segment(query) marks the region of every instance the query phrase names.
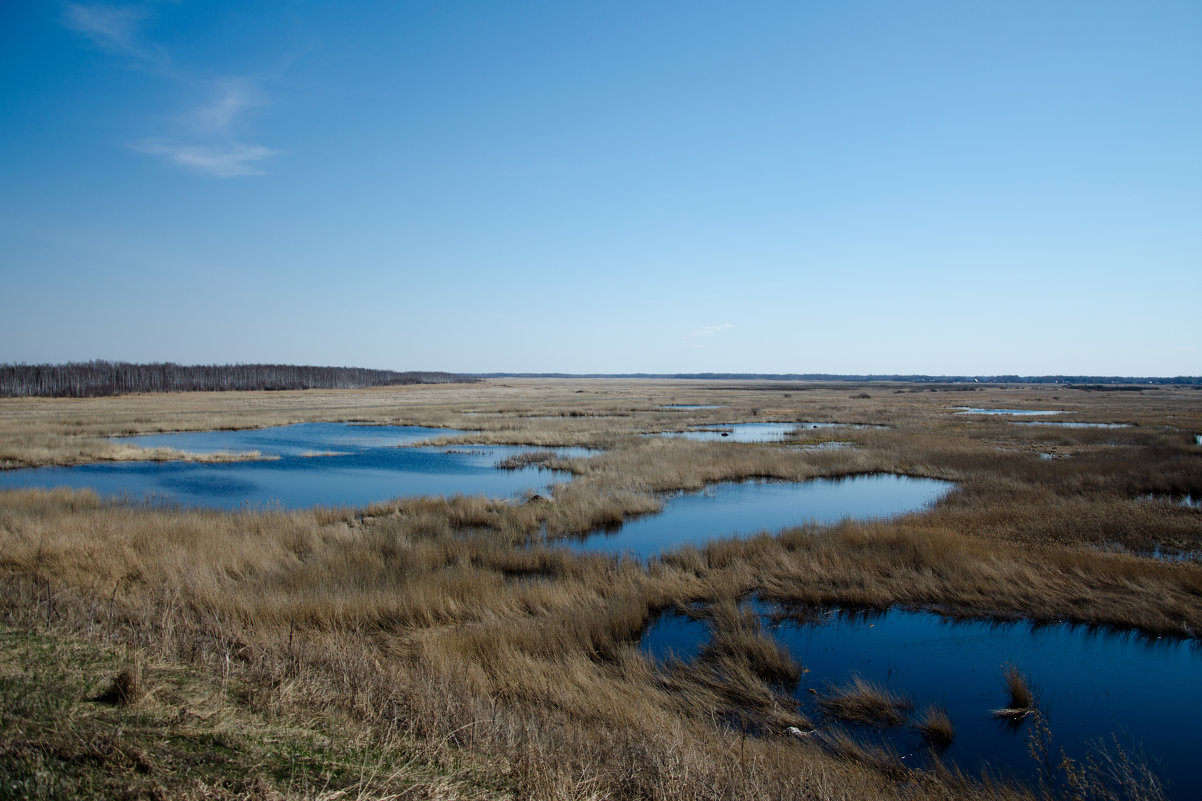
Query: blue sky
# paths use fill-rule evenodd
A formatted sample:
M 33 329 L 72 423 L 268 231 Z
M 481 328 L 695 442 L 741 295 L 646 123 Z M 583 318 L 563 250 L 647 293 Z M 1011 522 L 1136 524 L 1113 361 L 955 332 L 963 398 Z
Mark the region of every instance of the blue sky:
M 0 4 L 0 363 L 103 359 L 192 363 L 276 362 L 469 371 L 660 372 L 761 372 L 1202 375 L 1202 4 L 1195 2 L 313 2 L 163 2 L 125 4 L 34 2 Z

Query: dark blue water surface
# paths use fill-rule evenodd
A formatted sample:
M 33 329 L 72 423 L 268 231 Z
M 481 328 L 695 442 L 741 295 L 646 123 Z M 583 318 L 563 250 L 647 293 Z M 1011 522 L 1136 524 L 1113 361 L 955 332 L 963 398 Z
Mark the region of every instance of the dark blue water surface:
M 597 533 L 571 545 L 576 550 L 625 554 L 646 558 L 684 543 L 702 546 L 709 540 L 766 531 L 773 532 L 811 522 L 832 523 L 846 518 L 861 519 L 890 516 L 920 510 L 941 498 L 955 486 L 949 482 L 885 474 L 841 479 L 822 479 L 800 482 L 748 481 L 715 484 L 700 492 L 674 494 L 667 500 L 662 512 L 628 521 L 615 532 Z
M 311 423 L 256 430 L 192 432 L 129 438 L 125 440 L 146 448 L 168 447 L 195 453 L 258 451 L 261 460 L 223 463 L 175 462 L 118 462 L 0 472 L 0 488 L 64 486 L 93 489 L 105 496 L 150 497 L 189 506 L 224 508 L 279 506 L 296 509 L 317 506 L 362 506 L 400 496 L 450 496 L 456 494 L 507 497 L 529 490 L 546 493 L 552 479 L 562 480 L 567 474 L 532 469 L 500 470 L 493 465 L 499 460 L 531 448 L 502 446 L 399 447 L 460 431 L 403 426 L 364 426 L 335 423 Z M 565 456 L 587 455 L 585 449 L 558 449 Z
M 1093 753 L 1093 744 L 1114 735 L 1125 750 L 1145 753 L 1160 776 L 1171 782 L 1170 797 L 1180 799 L 1202 798 L 1202 775 L 1195 770 L 1199 744 L 1198 719 L 1202 706 L 1202 649 L 1197 641 L 1147 638 L 1129 633 L 1106 632 L 1063 624 L 1036 626 L 1027 623 L 957 622 L 935 614 L 893 609 L 880 615 L 820 610 L 804 623 L 764 614 L 765 631 L 785 646 L 805 670 L 795 694 L 801 708 L 820 728 L 828 725 L 809 690 L 825 691 L 828 684 L 842 684 L 857 674 L 913 701 L 915 719 L 929 703 L 945 707 L 957 733 L 943 757 L 974 773 L 984 769 L 1033 781 L 1036 768 L 1027 751 L 1032 719 L 1013 724 L 993 718 L 989 711 L 1008 705 L 1003 679 L 1005 665 L 1014 665 L 1028 677 L 1056 745 L 1080 761 Z M 647 654 L 662 661 L 669 652 L 687 658 L 696 656 L 710 635 L 705 623 L 671 612 L 654 622 L 640 644 Z M 909 760 L 924 761 L 926 751 L 914 729 L 901 727 L 880 732 L 860 729 L 866 739 L 883 739 Z
M 670 611 L 662 614 L 656 619 L 641 638 L 640 649 L 655 662 L 663 664 L 672 659 L 676 659 L 687 662 L 696 658 L 709 638 L 709 627 L 705 621 L 676 611 Z

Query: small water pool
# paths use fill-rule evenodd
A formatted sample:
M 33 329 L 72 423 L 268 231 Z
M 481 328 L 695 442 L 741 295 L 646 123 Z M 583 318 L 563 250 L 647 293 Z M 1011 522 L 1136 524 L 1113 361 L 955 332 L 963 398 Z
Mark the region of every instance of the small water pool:
M 552 479 L 561 479 L 566 474 L 530 468 L 500 471 L 496 462 L 529 450 L 549 450 L 507 446 L 414 446 L 432 438 L 466 433 L 453 430 L 403 426 L 367 426 L 338 423 L 310 423 L 256 430 L 191 432 L 122 438 L 145 448 L 167 447 L 198 454 L 258 452 L 261 460 L 218 463 L 169 461 L 96 463 L 70 467 L 51 467 L 0 472 L 0 488 L 90 488 L 103 495 L 166 501 L 184 505 L 227 509 L 267 507 L 362 506 L 401 496 L 440 496 L 484 494 L 493 497 L 508 497 L 527 491 L 547 493 Z M 565 457 L 586 456 L 587 449 L 550 449 Z
M 846 518 L 863 519 L 892 516 L 924 509 L 943 497 L 955 486 L 951 482 L 886 474 L 877 474 L 839 479 L 820 479 L 798 482 L 757 481 L 719 483 L 699 492 L 678 493 L 668 498 L 661 513 L 626 521 L 617 531 L 592 534 L 568 546 L 580 552 L 603 552 L 648 558 L 676 546 L 689 544 L 701 546 L 713 539 L 775 531 L 811 522 L 832 523 Z
M 758 423 L 714 424 L 698 426 L 693 430 L 681 432 L 668 432 L 654 436 L 681 438 L 697 441 L 720 441 L 750 443 L 766 443 L 783 442 L 805 430 L 812 430 L 842 428 L 883 428 L 883 426 L 870 426 L 859 424 L 823 422 L 793 422 L 787 423 L 765 422 Z
M 1006 705 L 1008 697 L 1002 681 L 1004 666 L 1013 665 L 1028 677 L 1057 747 L 1063 746 L 1071 758 L 1082 760 L 1091 753 L 1091 744 L 1113 734 L 1131 753 L 1146 752 L 1161 776 L 1172 782 L 1171 798 L 1202 798 L 1202 777 L 1196 770 L 1198 711 L 1202 709 L 1202 648 L 1197 641 L 1149 638 L 1062 624 L 1036 626 L 1026 622 L 955 621 L 935 614 L 894 609 L 880 614 L 831 609 L 805 610 L 799 618 L 778 607 L 755 603 L 766 632 L 785 647 L 806 670 L 794 694 L 801 710 L 820 727 L 835 725 L 819 709 L 811 689 L 825 693 L 828 684 L 841 684 L 857 674 L 913 701 L 915 718 L 928 703 L 944 706 L 953 722 L 957 735 L 942 756 L 973 774 L 984 768 L 1033 780 L 1035 765 L 1027 753 L 1031 719 L 1013 723 L 996 719 L 989 711 Z M 640 649 L 661 663 L 669 653 L 685 659 L 696 658 L 711 635 L 706 622 L 670 611 L 652 623 L 640 642 Z M 925 748 L 913 729 L 903 726 L 880 731 L 851 727 L 867 740 L 882 739 L 909 759 L 924 760 Z
M 1131 424 L 1123 423 L 1079 422 L 1073 421 L 1015 421 L 1014 425 L 1058 427 L 1063 428 L 1086 429 L 1112 429 L 1131 428 Z
M 700 427 L 695 430 L 680 432 L 667 432 L 656 436 L 687 439 L 697 441 L 722 441 L 752 443 L 781 442 L 795 429 L 797 424 L 791 423 L 741 423 L 739 424 L 723 424 Z
M 959 414 L 986 415 L 1002 415 L 1025 416 L 1056 415 L 1069 413 L 1063 410 L 1032 410 L 1010 409 L 1002 409 L 971 407 L 951 407 Z

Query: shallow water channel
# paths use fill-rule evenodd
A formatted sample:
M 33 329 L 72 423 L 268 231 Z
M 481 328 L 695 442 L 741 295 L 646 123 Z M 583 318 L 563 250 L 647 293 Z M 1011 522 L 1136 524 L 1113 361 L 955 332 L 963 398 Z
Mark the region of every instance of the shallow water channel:
M 423 446 L 417 443 L 466 432 L 447 429 L 331 423 L 309 423 L 253 430 L 188 432 L 121 438 L 122 442 L 146 448 L 169 448 L 193 454 L 255 455 L 250 460 L 213 462 L 163 461 L 109 462 L 0 472 L 0 489 L 24 487 L 90 488 L 103 495 L 226 509 L 270 507 L 362 506 L 400 496 L 448 496 L 456 494 L 510 497 L 526 492 L 550 493 L 550 483 L 570 479 L 570 475 L 531 467 L 515 470 L 496 469 L 497 461 L 535 448 L 479 445 Z M 574 550 L 626 554 L 647 558 L 681 544 L 703 545 L 710 540 L 818 522 L 890 516 L 920 510 L 947 494 L 952 483 L 884 474 L 851 478 L 790 482 L 746 481 L 712 485 L 701 492 L 673 494 L 661 513 L 630 520 L 615 531 L 595 533 L 569 544 Z M 553 452 L 567 458 L 586 457 L 596 452 L 583 448 L 558 448 Z M 767 424 L 788 428 L 797 424 Z
M 759 423 L 715 424 L 695 427 L 695 430 L 680 432 L 669 432 L 653 435 L 675 438 L 680 438 L 698 441 L 720 441 L 750 443 L 769 443 L 782 442 L 801 430 L 811 430 L 837 428 L 864 428 L 868 426 L 852 424 L 821 422 L 798 422 L 786 423 L 768 422 Z
M 871 614 L 814 609 L 804 621 L 779 615 L 784 610 L 756 603 L 765 632 L 782 644 L 805 670 L 794 694 L 801 710 L 821 730 L 838 724 L 824 716 L 811 689 L 823 694 L 830 684 L 843 684 L 857 674 L 913 701 L 912 720 L 930 703 L 945 707 L 957 734 L 942 756 L 973 774 L 987 769 L 1033 782 L 1037 768 L 1027 751 L 1034 720 L 1004 721 L 992 717 L 990 711 L 1007 705 L 1008 696 L 1003 684 L 1004 666 L 1013 665 L 1028 677 L 1056 748 L 1064 747 L 1071 758 L 1082 760 L 1094 752 L 1092 744 L 1101 741 L 1112 746 L 1111 734 L 1128 753 L 1146 753 L 1158 775 L 1171 782 L 1170 799 L 1202 798 L 1202 776 L 1196 770 L 1198 712 L 1202 709 L 1202 647 L 1198 642 L 1147 638 L 1062 624 L 1035 626 L 1025 622 L 957 622 L 935 614 L 900 610 Z M 639 647 L 661 663 L 671 653 L 686 661 L 699 657 L 711 634 L 705 622 L 670 611 L 651 624 Z M 882 730 L 848 726 L 866 742 L 888 742 L 907 762 L 926 763 L 927 751 L 913 727 L 901 726 Z
M 1068 413 L 1063 410 L 1033 410 L 1011 409 L 968 407 L 952 407 L 958 414 L 971 415 L 999 415 L 1022 416 L 1056 415 Z
M 1033 426 L 1041 426 L 1065 428 L 1072 428 L 1085 429 L 1089 428 L 1104 429 L 1111 429 L 1130 428 L 1132 424 L 1124 423 L 1114 423 L 1071 421 L 1015 421 L 1014 425 Z
M 617 531 L 592 534 L 570 545 L 574 550 L 623 554 L 646 558 L 683 544 L 703 546 L 710 540 L 779 530 L 811 522 L 832 523 L 846 518 L 863 519 L 891 516 L 921 510 L 945 496 L 955 485 L 943 481 L 886 474 L 880 474 L 840 479 L 818 479 L 800 482 L 753 481 L 719 483 L 699 492 L 677 493 L 668 498 L 661 513 L 628 520 Z
M 160 500 L 186 505 L 218 508 L 265 507 L 362 506 L 400 496 L 440 496 L 485 494 L 494 497 L 512 496 L 524 491 L 548 492 L 549 482 L 566 478 L 568 474 L 528 468 L 502 471 L 493 466 L 500 460 L 534 448 L 503 446 L 415 446 L 418 442 L 465 433 L 457 430 L 403 426 L 373 426 L 338 423 L 309 423 L 253 430 L 189 432 L 122 438 L 125 442 L 147 448 L 166 447 L 197 454 L 258 452 L 256 460 L 213 463 L 172 461 L 95 463 L 71 467 L 53 467 L 0 472 L 0 489 L 20 487 L 56 487 L 91 488 L 103 495 Z M 554 449 L 565 458 L 588 455 L 586 448 Z

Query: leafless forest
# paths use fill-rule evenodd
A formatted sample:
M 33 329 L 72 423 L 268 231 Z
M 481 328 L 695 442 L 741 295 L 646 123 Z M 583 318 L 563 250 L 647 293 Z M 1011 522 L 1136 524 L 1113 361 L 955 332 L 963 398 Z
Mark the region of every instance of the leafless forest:
M 99 397 L 133 393 L 322 389 L 357 389 L 398 385 L 470 382 L 474 379 L 443 372 L 419 371 L 403 372 L 357 368 L 261 364 L 215 365 L 180 365 L 172 363 L 141 364 L 95 360 L 88 362 L 31 365 L 19 364 L 0 365 L 0 397 Z

